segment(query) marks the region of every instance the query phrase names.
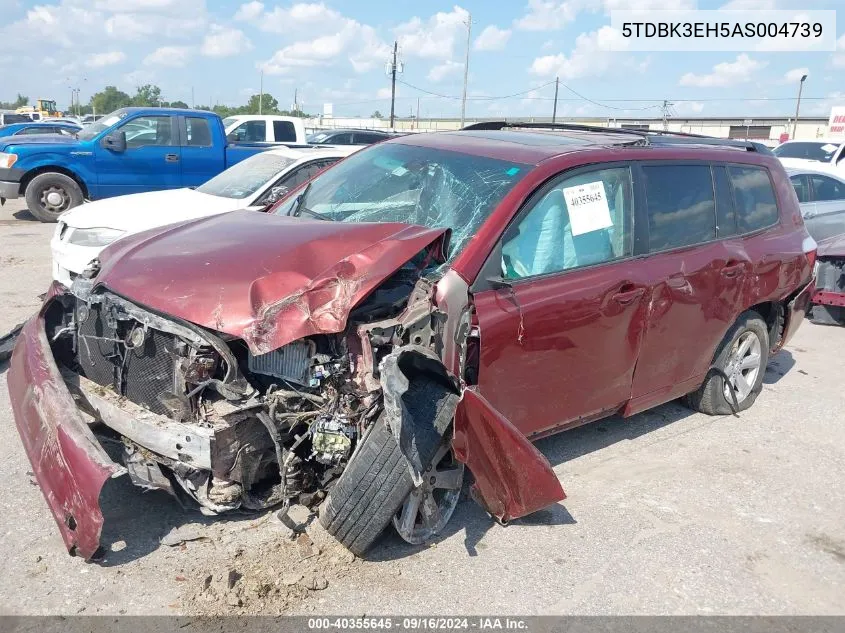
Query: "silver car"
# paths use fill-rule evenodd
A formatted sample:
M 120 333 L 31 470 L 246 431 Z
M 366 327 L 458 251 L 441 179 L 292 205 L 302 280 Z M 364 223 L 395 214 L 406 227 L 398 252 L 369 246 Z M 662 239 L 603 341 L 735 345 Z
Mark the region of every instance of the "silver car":
M 831 173 L 799 168 L 787 168 L 787 172 L 798 196 L 801 210 L 807 230 L 816 241 L 845 233 L 845 179 Z

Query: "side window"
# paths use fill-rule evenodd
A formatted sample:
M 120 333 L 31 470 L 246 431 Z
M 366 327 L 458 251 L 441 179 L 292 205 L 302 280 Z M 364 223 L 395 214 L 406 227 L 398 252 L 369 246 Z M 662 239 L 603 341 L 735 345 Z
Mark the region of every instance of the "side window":
M 552 184 L 551 188 L 524 213 L 506 233 L 502 248 L 502 274 L 505 279 L 516 279 L 562 271 L 623 258 L 632 255 L 633 194 L 631 174 L 629 167 L 619 167 L 588 172 L 563 178 Z
M 210 147 L 212 143 L 211 135 L 208 120 L 204 118 L 196 117 L 185 117 L 186 131 L 186 145 L 194 147 Z
M 733 200 L 730 181 L 728 177 L 726 167 L 717 165 L 712 168 L 716 201 L 716 205 L 717 237 L 721 238 L 732 236 L 737 234 L 737 228 L 736 217 Z
M 273 121 L 274 134 L 276 142 L 296 142 L 296 131 L 293 123 L 289 121 Z
M 324 142 L 327 144 L 345 145 L 349 145 L 353 144 L 352 135 L 351 133 L 340 133 L 334 135 L 330 137 Z
M 645 183 L 649 232 L 649 252 L 655 252 L 713 240 L 716 236 L 716 219 L 713 181 L 709 165 L 668 165 L 644 166 Z
M 246 121 L 229 133 L 229 137 L 236 142 L 264 142 L 266 139 L 266 121 Z
M 814 196 L 814 200 L 819 202 L 841 200 L 845 199 L 845 184 L 832 178 L 820 175 L 810 175 Z
M 810 201 L 810 195 L 809 184 L 806 175 L 795 175 L 790 177 L 790 181 L 794 188 L 798 197 L 799 203 L 805 203 Z
M 121 129 L 126 132 L 127 148 L 135 148 L 147 146 L 168 146 L 173 145 L 171 117 L 167 116 L 150 116 L 135 118 Z
M 740 233 L 752 232 L 775 224 L 778 220 L 778 211 L 774 191 L 768 173 L 764 168 L 748 166 L 734 166 L 727 167 L 732 182 L 737 216 L 737 222 Z

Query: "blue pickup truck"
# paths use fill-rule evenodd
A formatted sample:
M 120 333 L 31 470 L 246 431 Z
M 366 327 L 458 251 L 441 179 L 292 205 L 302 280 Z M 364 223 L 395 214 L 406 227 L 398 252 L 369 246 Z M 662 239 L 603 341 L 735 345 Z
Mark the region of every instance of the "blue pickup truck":
M 126 108 L 118 110 L 83 129 L 75 136 L 43 135 L 0 138 L 0 203 L 11 198 L 25 197 L 28 208 L 42 222 L 55 222 L 60 214 L 84 201 L 126 194 L 200 185 L 230 166 L 273 145 L 228 145 L 220 116 L 207 111 L 161 108 Z

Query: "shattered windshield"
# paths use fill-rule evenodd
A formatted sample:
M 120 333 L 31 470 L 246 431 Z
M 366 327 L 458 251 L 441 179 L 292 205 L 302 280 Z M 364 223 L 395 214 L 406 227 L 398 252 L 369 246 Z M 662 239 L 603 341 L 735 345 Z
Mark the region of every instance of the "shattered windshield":
M 336 166 L 317 176 L 305 191 L 277 208 L 276 214 L 288 214 L 297 209 L 305 215 L 319 215 L 331 220 L 346 222 L 398 222 L 452 230 L 450 257 L 454 256 L 475 233 L 499 202 L 530 169 L 530 165 L 452 151 L 395 143 L 376 145 L 353 155 Z

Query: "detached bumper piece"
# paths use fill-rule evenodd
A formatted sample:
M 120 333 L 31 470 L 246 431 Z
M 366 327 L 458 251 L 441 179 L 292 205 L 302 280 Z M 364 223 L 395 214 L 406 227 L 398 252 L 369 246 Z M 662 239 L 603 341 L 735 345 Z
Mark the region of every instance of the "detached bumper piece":
M 845 259 L 820 258 L 817 264 L 817 276 L 816 287 L 812 297 L 812 314 L 811 319 L 814 323 L 826 325 L 845 325 Z
M 108 479 L 124 474 L 125 469 L 112 461 L 92 433 L 85 418 L 79 411 L 56 366 L 45 332 L 43 315 L 39 314 L 26 323 L 18 337 L 8 377 L 8 385 L 16 426 L 40 488 L 52 512 L 68 551 L 88 559 L 98 550 L 103 520 L 99 499 L 101 490 Z

